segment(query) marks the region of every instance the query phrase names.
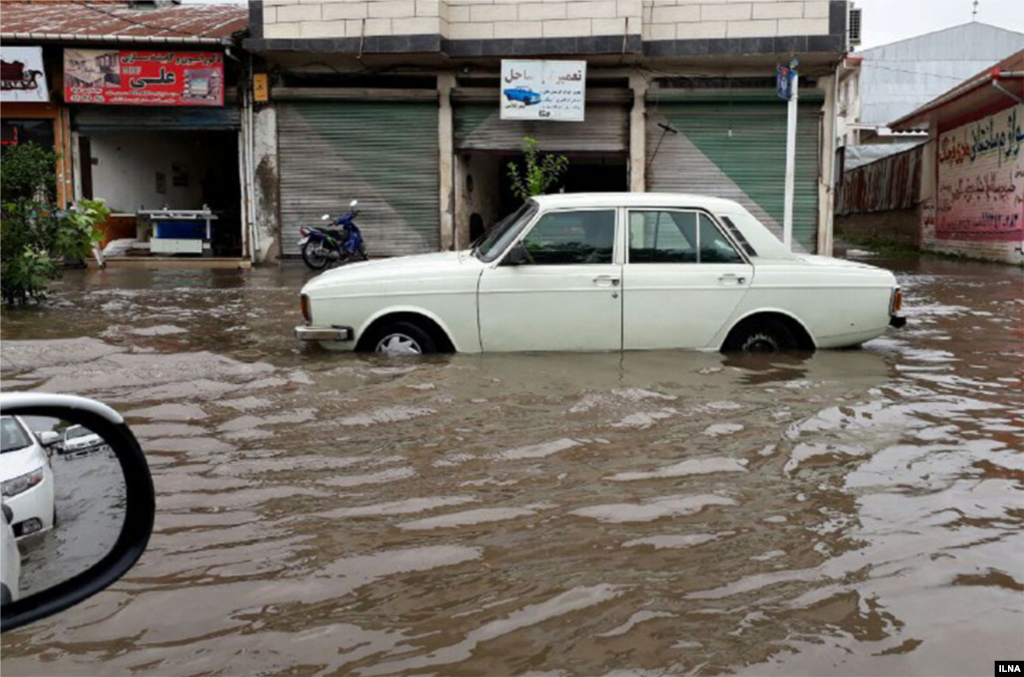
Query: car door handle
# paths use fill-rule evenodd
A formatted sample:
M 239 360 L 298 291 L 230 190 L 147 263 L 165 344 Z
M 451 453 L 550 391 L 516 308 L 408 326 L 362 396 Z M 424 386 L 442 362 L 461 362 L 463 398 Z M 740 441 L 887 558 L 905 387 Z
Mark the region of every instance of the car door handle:
M 746 283 L 746 276 L 729 273 L 726 273 L 719 277 L 720 282 L 734 282 L 738 285 L 742 285 Z
M 598 286 L 618 286 L 620 282 L 619 278 L 608 275 L 599 275 L 592 280 Z

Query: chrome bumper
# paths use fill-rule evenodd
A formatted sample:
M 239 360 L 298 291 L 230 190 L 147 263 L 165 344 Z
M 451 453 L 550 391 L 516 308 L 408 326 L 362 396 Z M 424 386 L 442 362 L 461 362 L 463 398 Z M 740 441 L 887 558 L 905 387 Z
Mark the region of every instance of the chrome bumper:
M 297 339 L 305 341 L 349 341 L 353 340 L 354 331 L 348 327 L 320 327 L 298 326 L 293 330 Z

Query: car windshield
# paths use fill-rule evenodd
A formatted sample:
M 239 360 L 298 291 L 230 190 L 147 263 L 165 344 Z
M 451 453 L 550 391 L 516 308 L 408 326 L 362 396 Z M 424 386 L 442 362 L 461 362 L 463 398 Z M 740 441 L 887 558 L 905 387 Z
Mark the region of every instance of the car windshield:
M 67 429 L 65 433 L 65 439 L 71 439 L 87 436 L 90 432 L 89 430 L 81 426 L 74 426 Z
M 525 203 L 517 210 L 494 226 L 490 232 L 474 250 L 474 254 L 481 260 L 485 262 L 494 261 L 532 218 L 537 210 L 537 203 L 532 200 Z
M 19 422 L 11 416 L 3 416 L 0 420 L 0 453 L 5 453 L 21 449 L 28 447 L 32 443 L 30 438 Z

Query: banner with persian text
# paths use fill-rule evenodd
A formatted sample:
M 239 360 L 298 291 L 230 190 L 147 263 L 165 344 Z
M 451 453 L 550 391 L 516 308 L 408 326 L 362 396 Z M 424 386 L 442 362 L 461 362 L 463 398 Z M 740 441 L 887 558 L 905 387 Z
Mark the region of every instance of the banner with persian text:
M 1024 113 L 1021 106 L 1014 106 L 998 113 L 940 134 L 938 153 L 938 181 L 935 220 L 935 236 L 942 239 L 968 241 L 1021 241 L 1024 237 Z
M 532 61 L 514 60 L 502 60 L 500 99 L 500 120 L 515 120 L 584 121 L 585 106 L 586 61 L 536 60 Z
M 216 52 L 194 52 L 78 49 L 66 49 L 64 53 L 65 101 L 69 103 L 180 106 L 223 106 L 224 96 L 223 54 Z

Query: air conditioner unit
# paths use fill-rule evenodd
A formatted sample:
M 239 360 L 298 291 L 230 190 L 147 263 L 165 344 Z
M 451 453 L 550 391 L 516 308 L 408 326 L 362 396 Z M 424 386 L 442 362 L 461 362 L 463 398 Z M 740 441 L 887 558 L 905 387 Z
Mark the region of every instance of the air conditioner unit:
M 849 11 L 848 34 L 848 43 L 851 47 L 860 45 L 862 34 L 862 8 L 851 7 Z

